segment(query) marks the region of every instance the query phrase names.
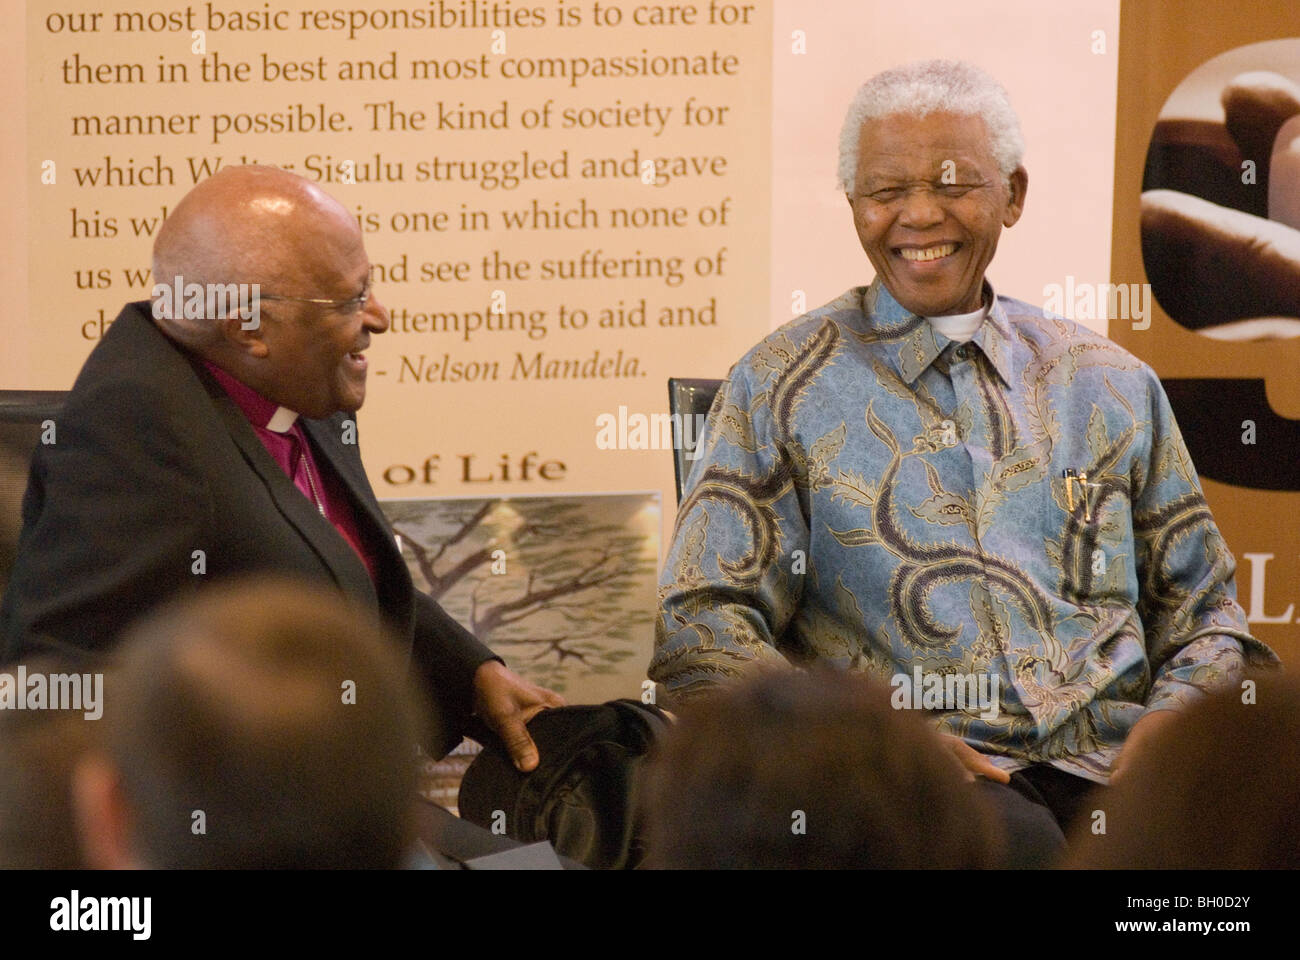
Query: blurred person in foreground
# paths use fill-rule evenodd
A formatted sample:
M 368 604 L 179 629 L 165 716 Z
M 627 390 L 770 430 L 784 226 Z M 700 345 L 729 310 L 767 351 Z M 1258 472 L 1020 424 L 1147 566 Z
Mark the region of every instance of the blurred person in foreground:
M 993 782 L 1023 866 L 1054 863 L 1091 787 L 1120 775 L 1157 730 L 1211 688 L 1235 682 L 1248 664 L 1275 664 L 1274 653 L 1251 636 L 1235 595 L 1233 558 L 1215 525 L 1159 379 L 1145 362 L 1082 326 L 995 292 L 985 276 L 1002 229 L 1018 223 L 1029 184 L 1019 123 L 1003 87 L 977 67 L 953 61 L 927 61 L 887 70 L 865 83 L 849 108 L 840 142 L 840 183 L 875 280 L 777 329 L 736 363 L 714 403 L 702 451 L 688 481 L 660 585 L 661 613 L 649 675 L 681 703 L 761 664 L 829 664 L 890 679 L 904 707 L 924 709 L 971 774 Z M 1027 800 L 1047 819 L 1012 815 Z
M 102 695 L 104 676 L 73 672 L 74 666 L 52 657 L 42 657 L 20 664 L 8 665 L 0 674 L 0 869 L 82 869 L 86 867 L 78 841 L 73 810 L 71 786 L 74 768 L 97 743 L 104 728 Z M 37 677 L 41 686 L 40 706 L 34 706 Z
M 1160 734 L 1127 777 L 1095 802 L 1095 812 L 1078 826 L 1071 838 L 1072 856 L 1067 866 L 1078 868 L 1198 869 L 1300 869 L 1300 682 L 1289 676 L 1276 676 L 1221 691 L 1193 706 Z
M 307 180 L 274 167 L 240 166 L 224 169 L 186 193 L 159 230 L 153 252 L 154 300 L 126 304 L 84 365 L 57 421 L 57 443 L 38 446 L 31 468 L 17 558 L 0 611 L 4 661 L 43 651 L 95 654 L 111 649 L 125 625 L 175 594 L 192 594 L 229 576 L 258 572 L 321 582 L 382 616 L 401 643 L 436 713 L 430 725 L 441 737 L 425 749 L 438 758 L 454 747 L 476 714 L 502 739 L 521 771 L 536 767 L 537 753 L 524 725 L 540 710 L 564 701 L 519 677 L 426 594 L 416 589 L 362 465 L 356 413 L 365 401 L 370 338 L 388 330 L 389 315 L 374 293 L 360 227 L 346 208 Z
M 647 781 L 644 804 L 647 821 L 647 868 L 980 868 L 994 866 L 1001 836 L 982 793 L 963 789 L 963 770 L 915 713 L 892 709 L 889 689 L 865 677 L 817 669 L 807 676 L 768 672 L 688 707 L 658 747 Z
M 414 842 L 417 764 L 414 750 L 426 712 L 392 641 L 374 619 L 325 590 L 288 583 L 233 581 L 194 600 L 172 604 L 126 633 L 118 653 L 119 668 L 109 677 L 103 746 L 87 753 L 76 768 L 73 792 L 86 863 L 95 868 L 379 869 L 399 867 Z

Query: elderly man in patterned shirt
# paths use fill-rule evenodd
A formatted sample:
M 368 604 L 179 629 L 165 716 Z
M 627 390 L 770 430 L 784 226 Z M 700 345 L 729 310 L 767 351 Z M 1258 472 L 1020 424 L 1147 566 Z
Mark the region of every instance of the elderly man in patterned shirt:
M 1233 584 L 1234 561 L 1213 521 L 1161 384 L 1152 369 L 1111 341 L 1025 303 L 995 294 L 984 276 L 1002 229 L 1018 222 L 1028 189 L 1019 124 L 1002 87 L 966 63 L 931 61 L 885 71 L 864 84 L 848 112 L 841 138 L 839 175 L 876 279 L 774 331 L 739 361 L 715 401 L 702 454 L 693 468 L 662 579 L 656 648 L 649 674 L 678 699 L 691 699 L 761 663 L 828 663 L 889 678 L 899 706 L 929 708 L 955 755 L 990 791 L 1011 797 L 1007 820 L 1013 832 L 1049 808 L 1055 833 L 1021 863 L 1049 862 L 1057 853 L 1089 787 L 1120 774 L 1152 732 L 1209 688 L 1236 681 L 1249 665 L 1277 662 L 1273 652 L 1250 636 Z

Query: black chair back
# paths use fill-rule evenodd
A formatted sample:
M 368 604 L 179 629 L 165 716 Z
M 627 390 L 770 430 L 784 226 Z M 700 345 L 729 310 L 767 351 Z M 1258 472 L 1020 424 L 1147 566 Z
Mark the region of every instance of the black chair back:
M 687 417 L 691 417 L 691 425 L 705 421 L 693 419 L 697 416 L 706 417 L 724 380 L 669 378 L 668 385 L 670 414 L 680 417 L 679 422 L 685 423 Z M 683 439 L 690 438 L 693 442 L 688 446 L 683 442 L 674 445 L 674 465 L 677 500 L 680 504 L 693 461 L 690 455 L 703 443 L 703 431 L 682 429 L 680 435 Z
M 14 560 L 21 526 L 21 507 L 27 484 L 32 456 L 43 435 L 57 440 L 57 417 L 67 396 L 67 391 L 0 391 L 0 592 L 7 583 Z

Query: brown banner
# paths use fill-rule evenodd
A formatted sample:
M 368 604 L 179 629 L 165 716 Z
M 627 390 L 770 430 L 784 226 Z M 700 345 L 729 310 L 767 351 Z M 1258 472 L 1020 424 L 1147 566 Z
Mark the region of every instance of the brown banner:
M 1237 592 L 1255 634 L 1291 663 L 1300 655 L 1300 358 L 1300 118 L 1300 78 L 1300 10 L 1293 3 L 1127 0 L 1122 4 L 1111 280 L 1119 291 L 1150 283 L 1150 313 L 1136 320 L 1111 319 L 1110 336 L 1153 365 L 1164 382 L 1219 527 L 1238 560 Z

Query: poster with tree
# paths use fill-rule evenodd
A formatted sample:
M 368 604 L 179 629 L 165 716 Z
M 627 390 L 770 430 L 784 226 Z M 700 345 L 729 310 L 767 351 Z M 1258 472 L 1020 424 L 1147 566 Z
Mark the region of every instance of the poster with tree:
M 561 497 L 385 501 L 382 507 L 399 538 L 415 587 L 428 593 L 521 675 L 564 696 L 569 703 L 597 703 L 621 697 L 639 698 L 652 648 L 657 574 L 660 555 L 661 507 L 659 493 Z M 468 742 L 444 761 L 425 763 L 422 790 L 429 799 L 452 808 L 461 775 L 478 748 Z

